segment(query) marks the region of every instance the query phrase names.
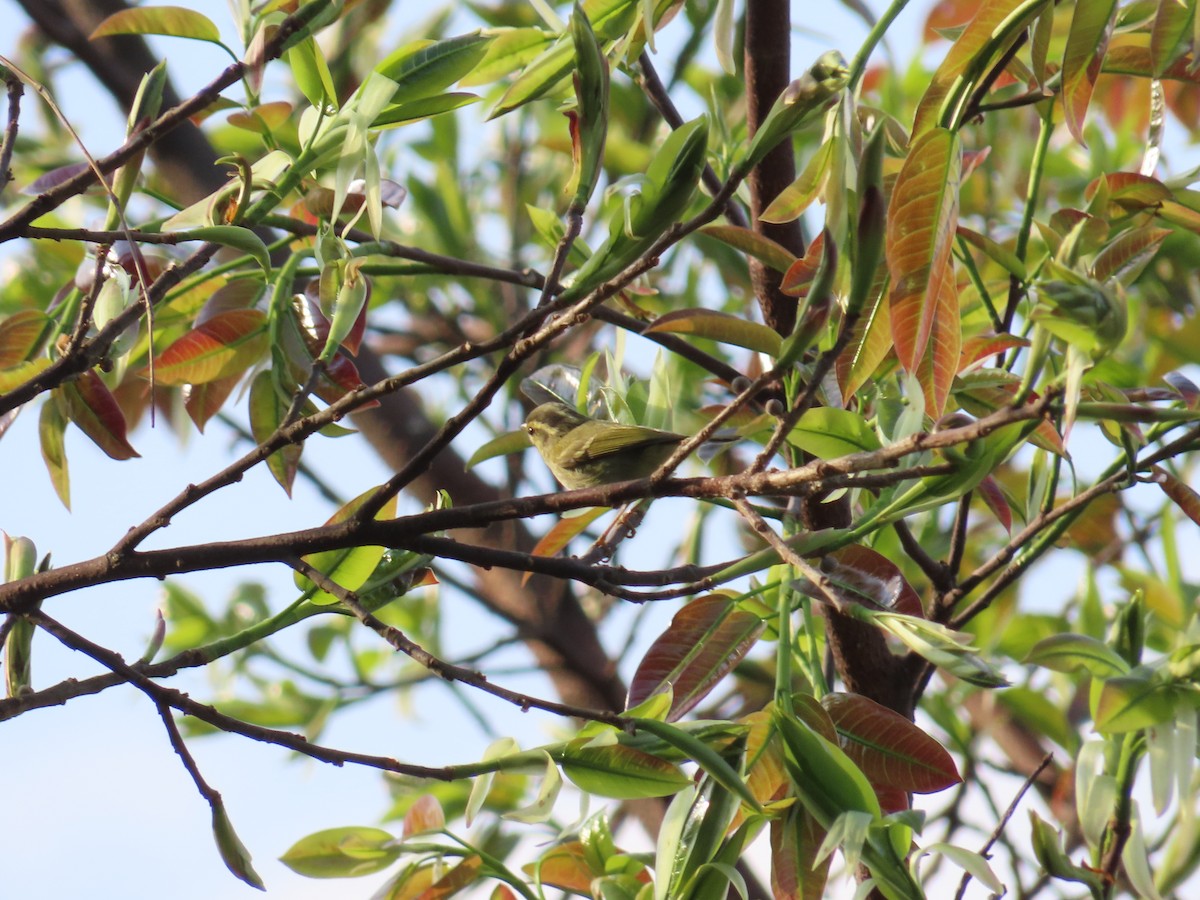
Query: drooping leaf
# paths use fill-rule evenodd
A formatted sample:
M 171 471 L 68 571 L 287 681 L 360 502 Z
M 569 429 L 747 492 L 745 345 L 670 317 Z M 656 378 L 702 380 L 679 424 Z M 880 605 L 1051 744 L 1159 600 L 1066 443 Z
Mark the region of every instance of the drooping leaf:
M 220 38 L 219 29 L 208 17 L 191 9 L 174 6 L 146 6 L 121 10 L 109 16 L 94 29 L 89 40 L 114 35 L 147 34 L 171 36 L 219 43 Z
M 753 257 L 781 274 L 785 273 L 796 261 L 796 257 L 780 244 L 749 229 L 735 226 L 719 225 L 702 227 L 701 232 L 717 239 Z
M 761 221 L 772 223 L 790 222 L 798 218 L 821 193 L 827 181 L 830 171 L 830 165 L 836 142 L 827 140 L 819 147 L 795 181 L 776 196 L 760 216 Z
M 269 276 L 271 269 L 270 254 L 263 240 L 253 231 L 247 228 L 231 225 L 216 225 L 194 228 L 178 233 L 177 237 L 181 241 L 203 241 L 217 243 L 237 249 L 251 256 Z
M 838 381 L 844 398 L 849 399 L 870 379 L 892 350 L 890 307 L 885 296 L 880 295 L 855 326 L 847 351 L 839 356 L 836 363 Z
M 39 349 L 49 334 L 53 324 L 50 318 L 38 310 L 27 309 L 17 311 L 0 322 L 0 369 L 12 367 L 24 362 Z
M 973 369 L 990 358 L 1017 347 L 1025 347 L 1029 345 L 1028 339 L 1009 334 L 982 334 L 963 340 L 957 370 L 960 374 Z
M 250 853 L 236 833 L 223 804 L 219 798 L 212 808 L 212 827 L 216 843 L 223 862 L 234 875 L 247 884 L 260 890 L 265 890 L 265 886 L 261 878 L 253 867 Z
M 957 305 L 953 282 L 951 251 L 958 215 L 958 180 L 961 167 L 961 144 L 956 134 L 941 128 L 933 128 L 914 142 L 898 177 L 888 211 L 887 232 L 887 259 L 891 276 L 890 307 L 892 336 L 900 363 L 911 373 L 917 373 L 929 349 L 935 318 L 950 301 Z M 950 369 L 956 368 L 958 349 L 956 345 Z
M 782 342 L 778 333 L 769 327 L 742 317 L 707 309 L 698 308 L 671 311 L 657 318 L 643 333 L 663 333 L 690 334 L 776 356 L 779 352 Z
M 70 509 L 70 485 L 69 470 L 65 450 L 64 434 L 67 422 L 63 416 L 58 404 L 49 399 L 41 407 L 38 430 L 41 453 L 56 493 L 65 508 Z
M 632 747 L 620 744 L 603 746 L 570 746 L 564 751 L 561 761 L 563 771 L 569 779 L 584 791 L 613 799 L 639 799 L 672 795 L 691 783 L 691 778 L 672 763 Z
M 56 395 L 63 403 L 68 417 L 99 447 L 113 460 L 126 460 L 140 456 L 126 439 L 127 425 L 122 412 L 111 392 L 97 373 L 89 370 L 73 381 L 66 382 L 57 390 Z
M 251 386 L 248 406 L 251 431 L 255 441 L 260 444 L 267 440 L 280 425 L 290 406 L 289 400 L 280 396 L 275 384 L 274 374 L 267 369 L 256 374 Z M 271 474 L 290 497 L 303 448 L 303 444 L 288 444 L 267 457 L 266 463 Z
M 962 781 L 952 758 L 940 744 L 907 718 L 859 694 L 847 693 L 831 693 L 822 698 L 822 704 L 829 713 L 837 730 L 841 746 L 873 784 L 916 793 L 933 793 L 947 788 Z
M 181 337 L 164 350 L 157 358 L 154 375 L 158 382 L 166 385 L 201 384 L 238 375 L 259 360 L 267 348 L 266 316 L 260 310 L 233 310 L 215 316 Z M 148 367 L 139 373 L 145 377 L 150 375 Z
M 187 384 L 183 386 L 184 407 L 189 417 L 201 433 L 209 420 L 220 411 L 242 377 L 239 374 L 201 384 Z
M 1012 511 L 1005 496 L 996 479 L 989 475 L 982 480 L 977 487 L 976 491 L 1000 524 L 1007 532 L 1011 533 L 1013 521 L 1012 516 Z
M 959 365 L 962 339 L 957 287 L 952 260 L 948 260 L 935 284 L 931 282 L 930 291 L 936 291 L 933 301 L 933 316 L 928 340 L 917 370 L 917 375 L 925 396 L 925 407 L 928 414 L 936 418 L 944 412 Z
M 1196 524 L 1200 526 L 1200 495 L 1195 490 L 1163 468 L 1156 466 L 1153 471 L 1153 480 L 1184 514 Z
M 772 820 L 770 838 L 771 852 L 771 881 L 776 897 L 804 900 L 822 900 L 826 895 L 825 888 L 833 858 L 830 854 L 817 863 L 819 850 L 825 837 L 825 832 L 810 813 L 800 805 L 792 805 L 782 816 Z
M 355 591 L 366 582 L 382 559 L 385 551 L 384 547 L 367 545 L 325 551 L 303 557 L 306 562 L 344 590 Z M 300 590 L 315 590 L 309 599 L 314 605 L 329 605 L 339 603 L 339 598 L 320 588 L 305 576 L 297 572 L 294 579 Z M 332 525 L 349 520 L 365 502 L 374 495 L 376 489 L 369 489 L 341 507 L 325 524 Z M 394 516 L 398 498 L 392 496 L 376 515 L 375 519 L 386 519 Z
M 1154 77 L 1161 78 L 1169 66 L 1180 53 L 1187 52 L 1189 41 L 1184 39 L 1190 36 L 1189 27 L 1192 23 L 1194 12 L 1194 5 L 1186 0 L 1159 0 L 1151 31 L 1150 52 Z
M 627 707 L 634 707 L 668 684 L 673 689 L 673 702 L 667 721 L 675 721 L 699 702 L 749 651 L 764 627 L 762 620 L 755 614 L 742 610 L 729 598 L 719 594 L 693 599 L 675 615 L 666 631 L 658 637 L 642 659 L 630 684 Z
M 297 842 L 280 857 L 280 861 L 297 873 L 312 878 L 340 878 L 361 876 L 381 871 L 391 865 L 403 852 L 390 833 L 377 828 L 352 826 L 324 830 L 310 835 Z
M 1062 96 L 1065 121 L 1071 133 L 1081 145 L 1087 146 L 1083 136 L 1084 119 L 1100 72 L 1117 8 L 1116 0 L 1079 0 L 1075 4 L 1063 60 Z
M 609 507 L 597 507 L 587 510 L 577 510 L 577 514 L 562 518 L 541 538 L 530 552 L 535 556 L 553 556 L 568 545 L 575 537 L 584 532 L 589 525 L 602 515 L 610 511 Z M 523 584 L 533 574 L 527 572 L 523 579 Z
M 531 444 L 528 435 L 524 430 L 519 430 L 503 434 L 479 446 L 467 461 L 466 467 L 470 469 L 489 459 L 514 453 L 529 448 Z

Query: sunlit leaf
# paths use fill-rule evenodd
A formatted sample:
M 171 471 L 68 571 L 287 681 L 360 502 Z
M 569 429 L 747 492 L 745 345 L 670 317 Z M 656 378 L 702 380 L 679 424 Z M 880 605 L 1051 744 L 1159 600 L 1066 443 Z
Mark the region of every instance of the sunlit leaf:
M 267 348 L 266 316 L 260 310 L 236 310 L 217 315 L 181 337 L 160 353 L 156 361 L 154 376 L 163 385 L 200 384 L 237 375 L 259 360 Z M 150 375 L 148 368 L 138 373 L 146 377 Z
M 706 309 L 673 310 L 659 317 L 642 333 L 666 333 L 689 334 L 748 349 L 774 356 L 778 354 L 782 342 L 778 333 L 771 328 L 743 317 Z
M 658 637 L 643 657 L 630 684 L 627 706 L 632 708 L 668 684 L 673 690 L 673 701 L 668 721 L 675 721 L 699 702 L 730 672 L 753 646 L 765 625 L 757 615 L 742 610 L 726 596 L 714 594 L 694 599 L 680 609 L 665 632 Z
M 50 318 L 38 310 L 27 309 L 17 311 L 0 322 L 0 369 L 12 367 L 26 361 L 42 344 L 48 336 L 53 324 Z
M 380 871 L 390 866 L 403 853 L 391 834 L 380 829 L 367 827 L 342 827 L 320 831 L 298 841 L 280 857 L 280 861 L 297 873 L 312 878 L 333 878 L 356 877 Z
M 777 223 L 788 222 L 797 219 L 821 193 L 829 176 L 832 155 L 837 144 L 833 141 L 826 141 L 819 147 L 795 181 L 777 195 L 759 217 L 764 222 Z
M 1101 69 L 1117 6 L 1116 0 L 1077 0 L 1074 8 L 1063 61 L 1063 85 L 1062 89 L 1064 116 L 1069 130 L 1079 143 L 1086 146 L 1083 136 L 1084 118 Z
M 517 452 L 529 448 L 531 444 L 528 435 L 524 430 L 518 430 L 501 435 L 479 446 L 467 461 L 466 466 L 469 469 L 487 460 Z
M 1124 232 L 1102 250 L 1093 261 L 1091 271 L 1092 277 L 1101 282 L 1116 279 L 1128 286 L 1137 278 L 1153 258 L 1163 240 L 1171 234 L 1170 230 L 1147 225 Z
M 218 27 L 206 16 L 194 10 L 175 6 L 146 6 L 138 8 L 121 10 L 111 15 L 98 25 L 90 35 L 90 39 L 115 35 L 138 34 L 164 35 L 219 43 L 220 36 Z
M 672 795 L 691 783 L 691 778 L 670 762 L 620 743 L 606 746 L 593 746 L 569 747 L 564 751 L 561 763 L 564 772 L 569 779 L 584 791 L 613 799 L 639 799 Z
M 735 226 L 719 225 L 712 225 L 701 228 L 701 232 L 722 241 L 756 259 L 780 273 L 785 273 L 796 261 L 796 257 L 784 247 L 771 239 L 749 229 Z
M 888 211 L 887 232 L 887 258 L 891 277 L 890 306 L 892 335 L 899 361 L 911 373 L 917 373 L 928 350 L 936 317 L 954 292 L 951 252 L 958 214 L 958 181 L 961 164 L 961 146 L 957 134 L 935 127 L 915 141 L 897 179 Z M 958 349 L 956 345 L 951 369 L 956 367 Z
M 562 518 L 541 538 L 530 552 L 535 556 L 553 556 L 563 549 L 576 537 L 583 533 L 592 522 L 611 510 L 607 507 L 598 507 L 588 510 L 579 510 L 577 514 Z M 527 581 L 532 573 L 526 573 L 523 580 Z
M 830 459 L 854 453 L 879 449 L 881 444 L 877 435 L 859 413 L 851 410 L 828 407 L 815 407 L 806 411 L 789 434 L 789 442 L 820 458 Z
M 1192 488 L 1163 468 L 1155 466 L 1153 480 L 1184 514 L 1196 524 L 1200 526 L 1200 495 Z
M 510 75 L 532 61 L 554 41 L 554 35 L 540 28 L 520 28 L 498 29 L 493 32 L 483 57 L 471 72 L 459 80 L 460 87 L 470 87 L 487 84 Z
M 1154 76 L 1160 79 L 1179 53 L 1186 52 L 1189 42 L 1184 39 L 1190 36 L 1190 27 L 1194 13 L 1194 4 L 1183 0 L 1159 0 L 1151 31 L 1150 52 Z
M 1123 675 L 1129 671 L 1129 665 L 1107 644 L 1085 635 L 1073 634 L 1056 634 L 1039 641 L 1029 652 L 1022 662 L 1031 665 L 1038 665 L 1057 671 L 1070 673 L 1082 669 L 1097 677 L 1105 678 L 1114 675 Z
M 1176 700 L 1169 686 L 1150 678 L 1134 675 L 1107 678 L 1103 683 L 1094 711 L 1095 729 L 1104 734 L 1124 733 L 1151 727 L 1167 721 L 1173 716 Z
M 443 91 L 470 73 L 484 57 L 491 38 L 479 33 L 458 36 L 438 41 L 420 41 L 400 48 L 374 67 L 374 71 L 396 83 L 396 101 L 406 103 L 430 97 Z
M 57 496 L 66 508 L 70 510 L 70 485 L 69 470 L 65 450 L 64 433 L 67 423 L 57 404 L 52 400 L 43 403 L 40 414 L 38 430 L 41 453 Z
M 595 871 L 590 864 L 586 847 L 579 841 L 569 841 L 552 847 L 540 856 L 535 863 L 529 863 L 522 867 L 528 876 L 535 877 L 543 884 L 562 890 L 585 896 L 589 894 L 593 879 L 603 875 L 603 871 Z
M 325 551 L 303 557 L 308 564 L 346 591 L 355 591 L 365 583 L 382 559 L 385 551 L 384 547 L 367 545 Z M 369 489 L 339 509 L 325 524 L 332 525 L 343 522 L 354 516 L 365 501 L 374 496 L 376 489 Z M 339 598 L 322 589 L 316 589 L 309 600 L 316 605 L 327 605 L 339 603 Z M 394 516 L 398 499 L 393 495 L 376 514 L 375 519 L 386 519 Z M 297 572 L 294 579 L 300 589 L 307 591 L 316 588 L 314 582 Z
M 848 399 L 854 396 L 862 386 L 868 382 L 892 350 L 891 323 L 890 308 L 886 298 L 881 295 L 857 323 L 846 351 L 839 356 L 836 363 L 838 381 L 844 397 Z
M 940 744 L 907 718 L 859 694 L 831 693 L 822 698 L 822 704 L 829 713 L 837 730 L 841 746 L 872 783 L 917 793 L 933 793 L 962 782 L 952 758 Z

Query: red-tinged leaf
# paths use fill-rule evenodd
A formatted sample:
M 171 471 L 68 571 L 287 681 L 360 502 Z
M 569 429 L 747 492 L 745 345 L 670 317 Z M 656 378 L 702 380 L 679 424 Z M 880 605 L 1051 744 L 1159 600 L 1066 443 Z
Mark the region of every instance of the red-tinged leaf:
M 64 431 L 67 423 L 58 405 L 53 399 L 48 399 L 42 406 L 39 418 L 39 437 L 41 453 L 55 491 L 66 509 L 70 510 L 70 486 L 69 469 L 65 451 Z
M 828 854 L 820 863 L 815 862 L 826 833 L 802 805 L 797 803 L 787 809 L 783 815 L 771 821 L 770 835 L 771 857 L 771 877 L 773 896 L 782 900 L 822 900 L 826 895 L 826 884 L 833 856 Z
M 101 37 L 116 35 L 149 34 L 171 36 L 219 43 L 220 37 L 219 29 L 209 18 L 194 10 L 172 6 L 156 6 L 121 10 L 107 18 L 97 26 L 90 36 L 91 41 Z
M 668 628 L 652 645 L 642 660 L 630 684 L 626 708 L 633 708 L 669 683 L 673 689 L 673 703 L 667 721 L 676 721 L 699 702 L 750 650 L 765 625 L 759 617 L 741 609 L 725 595 L 712 594 L 691 601 L 677 612 Z
M 114 397 L 97 373 L 89 370 L 75 380 L 64 383 L 55 393 L 64 402 L 67 415 L 94 443 L 110 457 L 116 460 L 126 460 L 140 456 L 126 439 L 126 421 Z
M 787 295 L 800 297 L 806 295 L 808 287 L 817 272 L 824 255 L 824 242 L 825 232 L 823 229 L 810 243 L 803 257 L 795 261 L 785 272 L 780 284 L 780 290 Z
M 315 387 L 315 394 L 327 403 L 335 402 L 344 396 L 365 386 L 354 363 L 340 350 L 328 363 L 322 376 Z M 374 408 L 380 405 L 377 399 L 358 405 L 358 411 Z
M 465 857 L 456 865 L 448 871 L 435 869 L 435 873 L 439 871 L 444 871 L 433 883 L 418 894 L 413 895 L 413 900 L 446 900 L 478 881 L 483 869 L 482 857 L 473 854 Z
M 1091 200 L 1099 190 L 1107 190 L 1109 203 L 1116 207 L 1115 215 L 1138 212 L 1148 208 L 1157 208 L 1162 202 L 1174 198 L 1171 190 L 1158 180 L 1152 177 L 1130 172 L 1116 172 L 1102 175 L 1090 183 L 1085 190 L 1085 199 Z
M 523 870 L 531 877 L 535 877 L 543 884 L 561 890 L 589 897 L 593 879 L 605 873 L 594 871 L 589 865 L 587 849 L 580 841 L 572 841 L 553 847 L 541 856 L 537 862 L 523 865 Z
M 942 107 L 956 84 L 970 72 L 984 72 L 988 63 L 1006 49 L 1003 43 L 995 40 L 1003 25 L 1010 35 L 1015 35 L 1024 23 L 1010 20 L 1014 13 L 1027 0 L 992 0 L 987 3 L 970 4 L 974 16 L 955 42 L 938 68 L 919 104 L 914 123 L 913 139 L 939 124 L 944 124 Z M 1038 11 L 1035 7 L 1026 14 L 1027 19 Z M 963 8 L 952 17 L 961 21 L 958 13 L 968 11 Z
M 1200 526 L 1200 494 L 1166 470 L 1156 465 L 1153 469 L 1153 480 L 1184 514 L 1196 524 Z
M 982 480 L 976 489 L 982 499 L 1006 531 L 1011 534 L 1012 528 L 1012 512 L 1006 498 L 997 481 L 990 474 Z
M 68 181 L 91 168 L 88 162 L 80 162 L 63 166 L 49 171 L 21 189 L 20 193 L 27 195 L 39 195 Z M 94 185 L 88 191 L 93 192 L 100 190 L 98 186 Z M 112 175 L 110 174 L 105 177 L 111 185 Z
M 949 303 L 950 288 L 944 290 L 957 221 L 959 175 L 961 168 L 961 144 L 956 134 L 941 128 L 933 128 L 914 141 L 897 179 L 887 214 L 886 252 L 891 279 L 890 302 L 892 336 L 898 358 L 907 371 L 916 373 L 929 345 L 939 304 Z M 954 282 L 951 269 L 948 281 Z M 957 364 L 957 346 L 953 363 Z
M 1071 133 L 1080 144 L 1087 147 L 1083 135 L 1084 120 L 1101 68 L 1117 9 L 1116 0 L 1076 0 L 1063 60 L 1063 73 L 1062 92 L 1065 121 Z
M 0 321 L 0 368 L 12 367 L 28 360 L 42 345 L 52 328 L 52 320 L 42 312 L 35 310 L 21 310 Z
M 1101 282 L 1116 279 L 1127 286 L 1134 281 L 1154 257 L 1162 241 L 1173 232 L 1168 229 L 1162 229 L 1147 225 L 1124 232 L 1102 250 L 1092 263 L 1092 277 Z
M 882 812 L 887 815 L 904 811 L 910 808 L 908 792 L 902 789 L 873 784 Z
M 577 786 L 584 791 L 612 799 L 625 800 L 667 796 L 676 793 L 691 782 L 691 778 L 670 762 L 627 745 L 613 744 L 605 746 L 570 746 L 563 752 L 561 763 L 564 774 Z
M 830 693 L 821 700 L 834 723 L 843 749 L 873 784 L 918 793 L 933 793 L 949 787 L 962 781 L 948 752 L 935 740 L 905 717 L 860 694 Z
M 1018 377 L 991 369 L 966 374 L 958 379 L 954 394 L 964 410 L 977 417 L 983 417 L 1011 405 L 1020 387 Z M 1029 439 L 1034 445 L 1063 457 L 1068 457 L 1062 438 L 1050 423 L 1046 421 L 1039 423 Z M 1031 395 L 1031 399 L 1036 399 L 1036 395 Z
M 826 558 L 834 563 L 827 573 L 839 585 L 868 600 L 870 605 L 878 605 L 899 613 L 915 616 L 923 616 L 921 600 L 914 588 L 909 584 L 896 564 L 875 550 L 861 545 L 850 545 L 829 554 Z
M 1172 371 L 1163 375 L 1163 379 L 1183 400 L 1187 408 L 1194 409 L 1200 406 L 1200 387 L 1182 373 L 1178 371 Z
M 771 328 L 748 319 L 713 310 L 696 308 L 675 310 L 658 317 L 643 333 L 660 333 L 664 332 L 693 335 L 775 356 L 779 353 L 782 343 L 780 335 Z
M 783 223 L 792 221 L 800 217 L 808 207 L 822 193 L 829 175 L 831 158 L 837 143 L 831 139 L 821 145 L 795 181 L 777 195 L 760 216 L 761 221 L 772 223 Z
M 184 409 L 199 431 L 203 433 L 206 423 L 219 412 L 240 380 L 241 375 L 237 374 L 226 378 L 199 384 L 188 384 L 183 387 Z
M 256 374 L 251 387 L 249 397 L 249 415 L 251 430 L 254 440 L 260 444 L 266 441 L 280 425 L 290 406 L 290 400 L 281 397 L 276 389 L 273 373 L 267 369 Z M 267 457 L 267 466 L 273 477 L 290 497 L 303 449 L 303 444 L 288 444 Z
M 962 171 L 960 180 L 964 181 L 978 168 L 985 162 L 990 155 L 991 151 L 991 146 L 977 150 L 964 152 L 962 162 Z
M 953 29 L 961 29 L 978 10 L 977 0 L 938 0 L 928 11 L 924 25 L 922 39 L 924 44 L 928 44 L 943 40 L 943 33 Z
M 796 257 L 780 244 L 751 230 L 735 226 L 710 225 L 702 228 L 701 232 L 725 243 L 759 260 L 766 265 L 782 274 L 795 262 Z
M 1187 51 L 1189 42 L 1183 40 L 1189 33 L 1192 22 L 1194 4 L 1183 0 L 1159 0 L 1151 32 L 1150 51 L 1152 70 L 1155 78 L 1161 78 L 1171 63 L 1178 55 Z
M 309 284 L 304 293 L 305 306 L 302 312 L 302 321 L 307 336 L 312 339 L 308 349 L 318 355 L 327 342 L 330 329 L 330 322 L 321 309 L 319 291 L 319 281 L 315 278 Z M 371 281 L 366 279 L 367 294 L 360 311 L 353 325 L 342 342 L 342 348 L 352 355 L 356 355 L 365 334 L 367 313 L 371 295 Z
M 443 809 L 436 797 L 431 794 L 423 794 L 413 803 L 404 816 L 402 834 L 406 839 L 414 835 L 440 831 L 445 828 L 446 821 Z
M 963 341 L 958 368 L 960 374 L 971 370 L 990 358 L 1014 348 L 1029 346 L 1029 340 L 1010 334 L 995 335 L 993 334 L 975 335 Z
M 200 384 L 240 374 L 260 359 L 268 345 L 265 314 L 257 310 L 236 310 L 218 315 L 179 338 L 161 353 L 156 361 L 155 379 L 163 385 Z M 138 373 L 145 378 L 150 374 L 148 368 Z
M 847 352 L 839 356 L 836 365 L 836 371 L 843 398 L 847 400 L 853 397 L 862 386 L 868 382 L 892 350 L 890 309 L 886 299 L 881 296 L 876 301 L 873 308 L 856 324 Z
M 276 101 L 257 106 L 250 110 L 240 110 L 230 114 L 227 121 L 232 126 L 257 133 L 264 134 L 274 134 L 289 120 L 293 111 L 293 105 L 285 101 Z
M 952 258 L 945 265 L 938 286 L 930 335 L 917 372 L 926 400 L 927 414 L 939 419 L 945 409 L 959 364 L 962 337 L 957 288 Z

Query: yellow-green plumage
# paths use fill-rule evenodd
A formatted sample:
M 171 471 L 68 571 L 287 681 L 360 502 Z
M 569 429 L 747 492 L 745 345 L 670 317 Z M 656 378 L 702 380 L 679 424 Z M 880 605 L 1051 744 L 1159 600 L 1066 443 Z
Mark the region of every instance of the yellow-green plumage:
M 535 447 L 557 480 L 567 489 L 580 489 L 611 483 L 648 477 L 669 457 L 684 439 L 683 435 L 640 426 L 603 421 L 587 417 L 562 402 L 552 401 L 538 406 L 527 417 L 524 427 Z

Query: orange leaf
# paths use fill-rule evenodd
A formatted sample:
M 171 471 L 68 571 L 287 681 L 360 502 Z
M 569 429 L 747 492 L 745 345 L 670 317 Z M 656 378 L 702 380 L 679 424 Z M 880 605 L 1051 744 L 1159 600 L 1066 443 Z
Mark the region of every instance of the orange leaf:
M 1062 93 L 1065 121 L 1071 133 L 1081 145 L 1086 146 L 1083 136 L 1084 118 L 1094 90 L 1111 32 L 1117 5 L 1116 0 L 1078 0 L 1074 8 L 1063 61 L 1063 81 Z
M 258 310 L 249 309 L 229 311 L 215 316 L 173 342 L 157 359 L 154 374 L 157 381 L 163 385 L 200 384 L 237 375 L 257 361 L 267 348 L 267 336 L 264 313 Z M 150 376 L 148 367 L 138 373 L 144 377 Z
M 957 223 L 959 178 L 961 169 L 961 145 L 957 135 L 943 128 L 933 128 L 914 141 L 896 182 L 887 218 L 886 251 L 891 278 L 890 307 L 892 336 L 900 362 L 910 372 L 917 372 L 932 337 L 935 316 L 942 309 L 958 306 L 951 264 L 951 251 Z M 958 348 L 955 344 L 953 360 L 956 364 Z
M 932 320 L 932 329 L 917 371 L 918 379 L 925 395 L 927 412 L 935 418 L 940 417 L 945 408 L 959 363 L 962 339 L 957 286 L 955 282 L 952 259 L 947 261 L 938 284 Z
M 48 316 L 38 310 L 21 310 L 0 321 L 0 368 L 6 368 L 18 365 L 28 359 L 32 353 L 36 351 L 52 327 L 52 322 Z

